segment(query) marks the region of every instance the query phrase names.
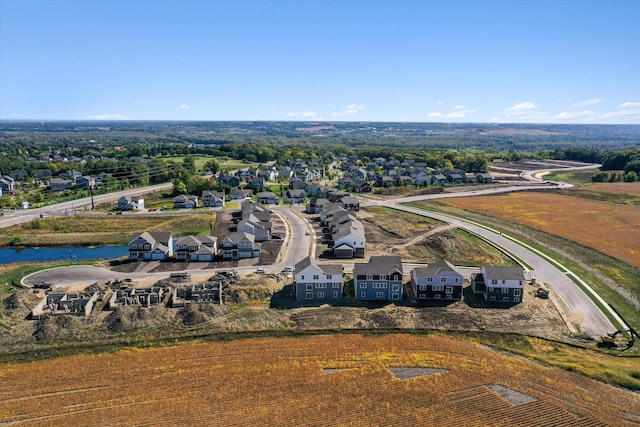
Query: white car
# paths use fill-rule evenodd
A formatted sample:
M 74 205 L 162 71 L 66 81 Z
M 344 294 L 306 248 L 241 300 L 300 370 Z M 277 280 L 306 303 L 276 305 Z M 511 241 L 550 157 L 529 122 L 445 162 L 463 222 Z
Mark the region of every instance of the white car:
M 293 267 L 289 266 L 285 266 L 282 271 L 283 272 L 293 272 Z
M 258 268 L 254 271 L 259 274 L 263 274 L 267 272 L 266 271 L 264 268 Z

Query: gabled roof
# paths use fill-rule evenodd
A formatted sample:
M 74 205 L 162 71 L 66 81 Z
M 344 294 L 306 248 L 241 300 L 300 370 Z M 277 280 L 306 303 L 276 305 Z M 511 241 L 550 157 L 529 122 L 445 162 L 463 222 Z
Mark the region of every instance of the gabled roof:
M 354 276 L 370 274 L 373 275 L 389 275 L 396 271 L 403 272 L 402 262 L 400 256 L 372 256 L 368 263 L 354 263 Z
M 493 266 L 489 265 L 483 267 L 485 274 L 485 278 L 487 281 L 494 280 L 508 280 L 523 281 L 525 280 L 523 271 L 521 267 L 511 266 Z
M 234 244 L 236 244 L 243 240 L 247 240 L 251 242 L 255 242 L 255 236 L 245 232 L 233 232 L 224 237 L 223 242 L 230 242 Z
M 295 265 L 295 272 L 299 272 L 305 269 L 310 266 L 313 266 L 323 271 L 327 275 L 342 275 L 344 271 L 344 267 L 340 264 L 326 264 L 320 265 L 316 263 L 315 259 L 308 256 L 300 261 Z
M 417 277 L 435 277 L 438 273 L 448 271 L 458 274 L 452 264 L 445 260 L 440 260 L 425 267 L 421 267 L 413 269 L 413 275 Z

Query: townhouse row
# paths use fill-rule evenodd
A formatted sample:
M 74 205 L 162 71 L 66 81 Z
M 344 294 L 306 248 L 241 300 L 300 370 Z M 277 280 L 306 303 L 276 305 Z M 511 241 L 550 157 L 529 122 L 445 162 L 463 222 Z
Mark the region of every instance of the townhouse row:
M 355 263 L 353 273 L 354 298 L 358 300 L 387 301 L 399 301 L 403 299 L 403 268 L 400 256 L 372 256 L 368 263 Z M 296 264 L 294 272 L 294 294 L 297 301 L 341 300 L 344 295 L 344 267 L 339 264 L 319 264 L 310 256 Z M 417 301 L 438 300 L 460 301 L 463 297 L 464 278 L 446 259 L 422 267 L 414 268 L 411 272 L 410 286 Z M 524 296 L 524 286 L 525 280 L 522 268 L 513 266 L 496 266 L 488 265 L 482 267 L 479 273 L 471 274 L 470 281 L 472 291 L 489 302 L 520 303 Z

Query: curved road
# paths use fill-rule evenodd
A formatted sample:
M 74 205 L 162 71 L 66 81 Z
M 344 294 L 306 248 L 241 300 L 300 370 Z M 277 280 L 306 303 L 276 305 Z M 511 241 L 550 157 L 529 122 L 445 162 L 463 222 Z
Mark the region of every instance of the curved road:
M 400 204 L 423 200 L 443 198 L 485 195 L 532 190 L 567 188 L 573 186 L 567 183 L 544 181 L 538 177 L 550 170 L 541 169 L 522 173 L 522 177 L 529 180 L 532 184 L 489 188 L 453 193 L 406 197 L 383 201 L 368 201 L 374 205 L 384 205 L 400 210 L 429 217 L 452 224 L 477 234 L 503 248 L 525 262 L 535 270 L 535 276 L 538 281 L 551 285 L 572 313 L 572 321 L 580 325 L 585 333 L 592 336 L 603 335 L 616 329 L 598 307 L 574 282 L 567 274 L 541 256 L 501 234 L 474 223 L 457 218 L 407 206 Z M 118 273 L 103 268 L 87 266 L 75 266 L 48 270 L 36 273 L 25 278 L 25 284 L 32 285 L 41 281 L 52 282 L 59 286 L 65 286 L 117 279 L 130 278 L 134 280 L 144 280 L 166 278 L 170 272 L 148 273 Z M 297 207 L 291 208 L 282 206 L 273 209 L 284 218 L 287 224 L 287 234 L 283 245 L 284 259 L 276 264 L 264 266 L 266 272 L 279 273 L 283 266 L 293 266 L 310 253 L 312 237 L 306 235 L 309 228 L 309 224 L 294 211 Z M 216 269 L 211 270 L 188 270 L 195 277 L 207 277 L 215 273 Z M 121 196 L 135 194 L 129 191 L 107 195 L 101 201 L 115 200 Z M 54 211 L 59 212 L 70 208 L 72 202 L 55 205 Z M 256 266 L 235 268 L 239 273 L 246 273 L 253 271 Z M 566 168 L 561 170 L 580 170 L 598 167 L 597 164 L 582 167 Z M 162 190 L 171 183 L 153 187 Z M 137 190 L 138 192 L 148 192 L 149 188 Z M 81 201 L 74 201 L 76 207 Z M 0 220 L 0 226 L 7 225 Z

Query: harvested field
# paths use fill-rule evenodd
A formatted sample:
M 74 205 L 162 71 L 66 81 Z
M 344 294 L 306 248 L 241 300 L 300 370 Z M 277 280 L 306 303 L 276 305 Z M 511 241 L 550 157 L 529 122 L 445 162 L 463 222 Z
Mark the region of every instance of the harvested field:
M 636 395 L 557 368 L 550 368 L 478 345 L 469 340 L 437 336 L 388 335 L 377 337 L 338 335 L 297 338 L 265 338 L 240 340 L 227 343 L 194 343 L 168 348 L 123 351 L 113 354 L 75 356 L 31 363 L 3 365 L 0 371 L 0 424 L 28 426 L 63 425 L 218 425 L 222 426 L 357 425 L 415 425 L 594 426 L 637 425 L 640 421 L 640 402 Z
M 559 236 L 595 249 L 636 267 L 640 267 L 640 207 L 626 206 L 594 201 L 563 195 L 544 193 L 513 193 L 508 195 L 471 197 L 441 200 L 441 202 L 459 208 L 494 216 Z

